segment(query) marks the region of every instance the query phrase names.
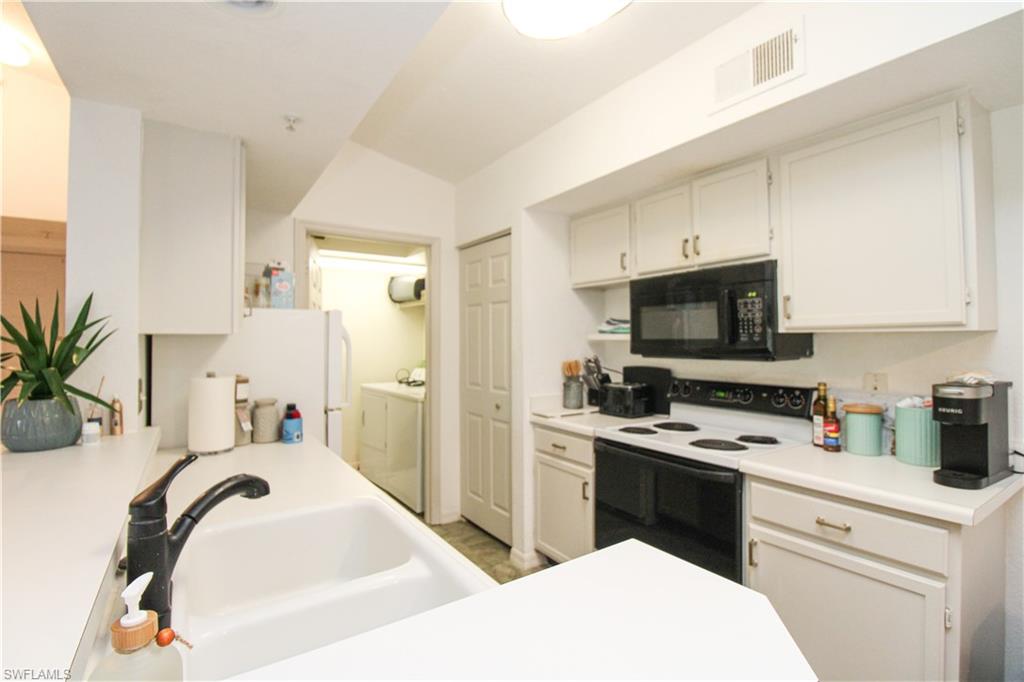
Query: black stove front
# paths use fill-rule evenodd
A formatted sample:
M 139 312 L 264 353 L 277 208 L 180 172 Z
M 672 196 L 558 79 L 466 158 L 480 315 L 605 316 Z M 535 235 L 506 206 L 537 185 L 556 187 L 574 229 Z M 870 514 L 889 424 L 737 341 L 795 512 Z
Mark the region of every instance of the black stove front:
M 597 438 L 594 445 L 596 486 L 595 543 L 597 548 L 607 547 L 631 538 L 637 539 L 738 583 L 742 582 L 742 479 L 738 471 Z

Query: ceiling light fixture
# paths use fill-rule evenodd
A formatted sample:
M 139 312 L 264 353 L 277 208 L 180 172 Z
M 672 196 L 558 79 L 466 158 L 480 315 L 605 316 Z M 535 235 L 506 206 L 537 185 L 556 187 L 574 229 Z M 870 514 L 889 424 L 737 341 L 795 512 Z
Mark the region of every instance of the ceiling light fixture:
M 581 33 L 606 21 L 629 5 L 632 0 L 502 0 L 502 8 L 507 19 L 517 31 L 526 36 L 537 39 L 552 40 L 564 38 Z
M 31 61 L 31 42 L 19 32 L 8 25 L 0 24 L 0 64 L 16 67 L 24 67 Z

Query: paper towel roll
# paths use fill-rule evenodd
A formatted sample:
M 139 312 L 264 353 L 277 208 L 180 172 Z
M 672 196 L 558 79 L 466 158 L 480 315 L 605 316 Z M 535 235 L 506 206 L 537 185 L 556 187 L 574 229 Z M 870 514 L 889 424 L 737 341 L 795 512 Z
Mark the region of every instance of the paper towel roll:
M 196 453 L 213 453 L 229 450 L 234 447 L 234 400 L 235 376 L 191 378 L 188 401 L 188 451 Z

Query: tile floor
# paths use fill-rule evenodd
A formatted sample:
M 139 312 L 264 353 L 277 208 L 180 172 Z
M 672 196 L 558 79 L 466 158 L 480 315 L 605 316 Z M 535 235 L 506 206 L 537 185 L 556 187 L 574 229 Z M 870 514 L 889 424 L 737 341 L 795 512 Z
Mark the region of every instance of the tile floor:
M 516 568 L 509 559 L 509 547 L 492 536 L 465 520 L 461 520 L 448 524 L 430 526 L 430 528 L 499 583 L 505 583 L 536 571 L 542 570 L 543 566 L 525 571 Z

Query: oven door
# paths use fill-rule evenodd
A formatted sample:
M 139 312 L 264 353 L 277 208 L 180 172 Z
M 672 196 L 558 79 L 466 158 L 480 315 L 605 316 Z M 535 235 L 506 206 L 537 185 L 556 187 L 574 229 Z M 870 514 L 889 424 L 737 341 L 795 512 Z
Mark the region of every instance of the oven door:
M 598 549 L 632 538 L 637 539 L 731 580 L 741 582 L 742 541 L 741 516 L 742 485 L 740 472 L 599 439 L 595 443 L 596 484 L 595 543 Z

